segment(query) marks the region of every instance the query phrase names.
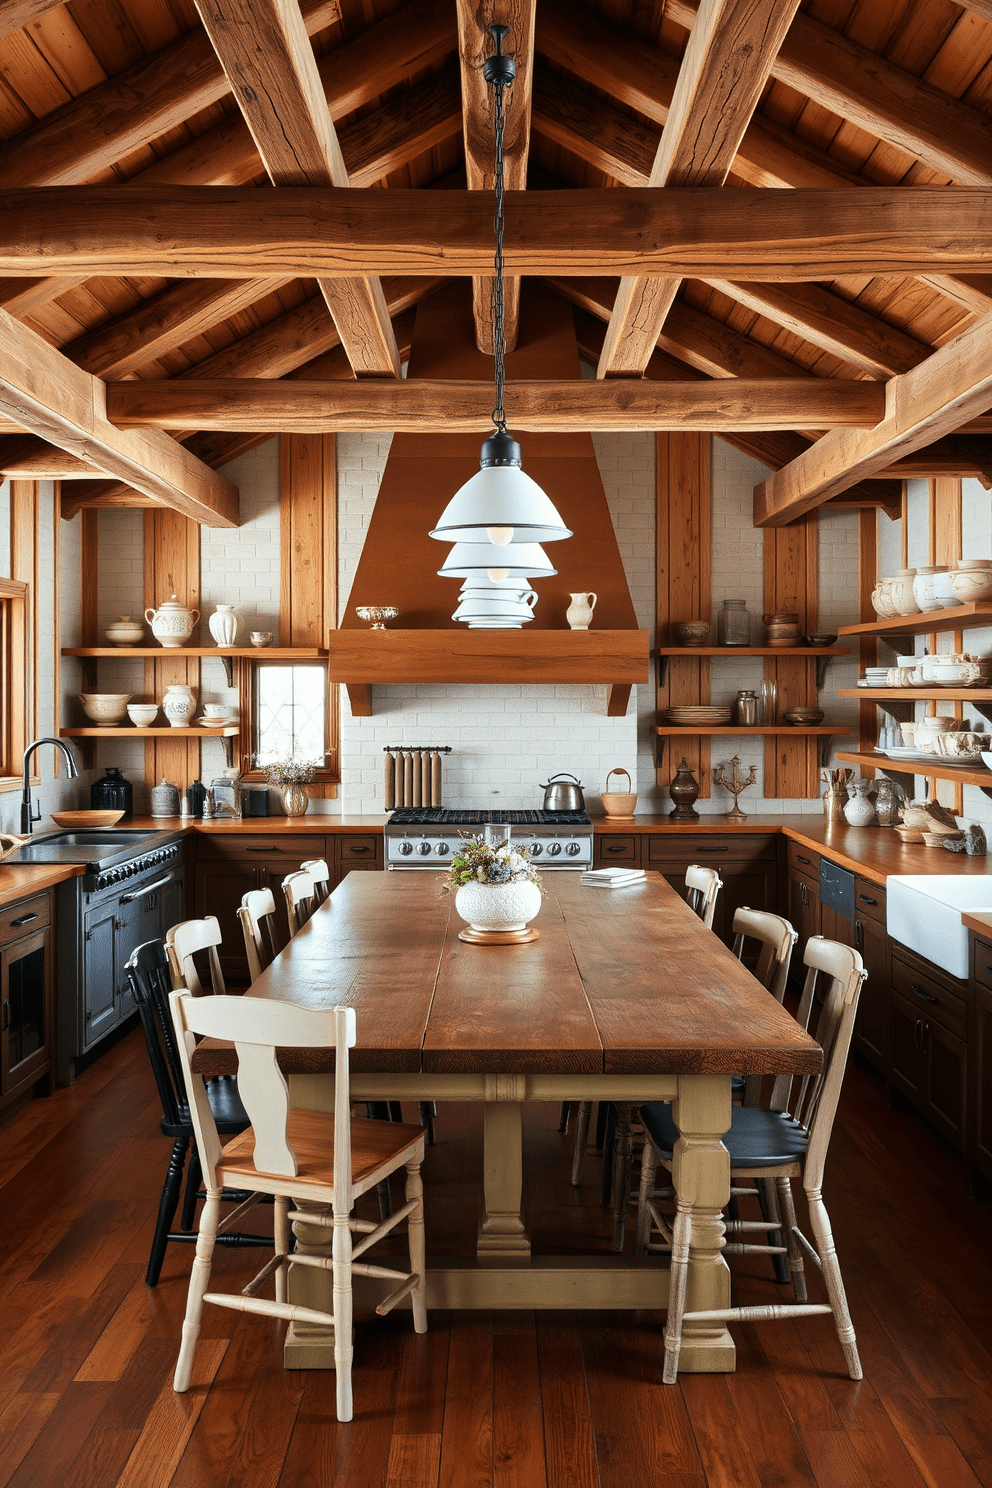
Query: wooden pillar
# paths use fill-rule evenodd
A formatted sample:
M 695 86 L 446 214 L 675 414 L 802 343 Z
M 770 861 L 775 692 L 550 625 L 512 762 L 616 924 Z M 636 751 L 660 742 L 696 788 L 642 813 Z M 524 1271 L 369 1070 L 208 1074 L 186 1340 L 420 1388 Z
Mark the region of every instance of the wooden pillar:
M 790 526 L 764 529 L 764 604 L 766 613 L 797 612 L 802 634 L 813 633 L 817 627 L 818 599 L 818 519 L 815 510 Z M 767 735 L 764 743 L 764 796 L 790 798 L 816 797 L 819 793 L 818 736 L 811 736 L 801 748 L 791 736 Z M 817 706 L 815 679 L 815 658 L 790 656 L 785 650 L 781 657 L 765 659 L 764 678 L 777 684 L 779 721 L 787 708 Z
M 198 524 L 171 510 L 160 508 L 146 513 L 144 528 L 144 584 L 146 607 L 157 607 L 173 593 L 192 610 L 200 606 L 200 529 Z M 150 787 L 165 778 L 182 790 L 200 774 L 200 740 L 179 735 L 175 738 L 147 737 L 145 745 L 145 780 Z M 161 702 L 168 684 L 185 683 L 194 688 L 199 703 L 200 663 L 198 658 L 184 656 L 182 649 L 176 648 L 172 653 L 164 648 L 162 657 L 148 658 L 145 663 L 145 699 Z
M 871 600 L 871 595 L 878 578 L 878 514 L 876 508 L 862 508 L 859 512 L 859 621 L 865 624 L 877 618 Z M 859 749 L 862 754 L 874 752 L 878 733 L 878 711 L 876 702 L 858 701 L 859 725 Z M 860 641 L 860 668 L 863 673 L 865 668 L 877 664 L 878 642 L 876 636 L 861 636 Z M 875 770 L 863 766 L 861 773 L 863 778 L 874 778 Z
M 30 672 L 25 688 L 26 715 L 25 720 L 27 740 L 37 735 L 38 707 L 38 668 L 37 663 L 38 611 L 39 495 L 37 482 L 10 480 L 10 577 L 28 585 L 28 653 Z M 36 762 L 33 769 L 38 772 L 39 766 Z
M 665 433 L 656 436 L 656 512 L 657 620 L 658 645 L 665 648 L 673 643 L 672 625 L 682 621 L 711 618 L 711 440 L 707 433 Z M 665 683 L 657 689 L 659 718 L 667 707 L 710 701 L 710 659 L 693 655 L 690 648 L 684 656 L 670 657 Z M 710 796 L 710 741 L 708 736 L 687 736 L 668 740 L 658 774 L 658 785 L 668 786 L 684 753 L 699 781 L 701 798 Z
M 962 482 L 960 478 L 938 477 L 930 480 L 928 492 L 929 539 L 928 546 L 929 563 L 933 565 L 942 564 L 955 568 L 962 555 Z M 933 796 L 959 816 L 963 811 L 963 787 L 952 782 L 934 781 Z M 952 649 L 959 654 L 963 648 L 963 632 L 958 629 L 952 632 Z M 932 632 L 928 637 L 928 644 L 931 655 L 937 651 L 937 636 Z M 960 701 L 953 704 L 953 713 L 956 718 L 963 718 L 963 705 Z M 936 702 L 927 705 L 927 713 L 936 713 Z

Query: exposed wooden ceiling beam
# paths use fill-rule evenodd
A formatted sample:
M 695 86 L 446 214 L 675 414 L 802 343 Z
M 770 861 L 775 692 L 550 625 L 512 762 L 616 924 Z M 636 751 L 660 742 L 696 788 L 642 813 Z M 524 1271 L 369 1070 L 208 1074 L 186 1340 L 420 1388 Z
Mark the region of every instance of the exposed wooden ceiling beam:
M 64 480 L 69 478 L 84 481 L 106 481 L 106 472 L 86 462 L 76 455 L 33 436 L 24 434 L 0 441 L 0 478 Z
M 349 277 L 359 273 L 469 276 L 487 271 L 492 249 L 492 205 L 483 193 L 288 187 L 265 194 L 246 188 L 71 187 L 23 189 L 7 193 L 0 222 L 0 274 L 158 274 L 168 277 Z M 992 228 L 987 191 L 968 187 L 919 187 L 901 190 L 775 191 L 717 188 L 516 192 L 507 194 L 506 268 L 509 273 L 624 274 L 775 281 L 807 281 L 847 274 L 910 274 L 922 269 L 979 272 L 992 260 Z
M 144 380 L 107 384 L 107 416 L 120 428 L 207 429 L 235 431 L 322 432 L 365 430 L 456 432 L 484 431 L 491 420 L 492 390 L 489 382 L 412 380 L 325 382 Z M 885 388 L 874 382 L 819 379 L 779 381 L 730 380 L 679 384 L 640 381 L 605 388 L 594 381 L 509 381 L 506 386 L 504 405 L 510 427 L 528 432 L 749 428 L 764 430 L 810 427 L 873 427 L 885 413 Z
M 238 525 L 238 488 L 216 474 L 160 431 L 121 431 L 108 422 L 105 412 L 105 384 L 73 365 L 33 331 L 0 310 L 0 408 L 28 429 L 111 475 L 125 479 L 144 495 L 206 525 L 230 527 Z
M 987 20 L 992 21 L 992 0 L 960 0 L 960 3 L 968 10 L 978 15 Z
M 887 417 L 872 431 L 831 430 L 810 450 L 754 488 L 754 518 L 756 526 L 784 526 L 836 494 L 853 480 L 863 479 L 890 466 L 893 461 L 950 434 L 970 417 L 986 412 L 992 398 L 992 317 L 986 317 L 934 352 L 922 365 L 891 380 L 887 386 Z
M 769 70 L 800 0 L 701 0 L 679 73 L 669 113 L 649 178 L 649 187 L 711 187 L 723 185 L 769 74 Z M 640 377 L 643 373 L 680 284 L 677 278 L 626 276 L 622 277 L 597 371 L 599 377 Z
M 869 478 L 873 480 L 945 476 L 971 477 L 981 480 L 987 490 L 992 482 L 992 438 L 965 436 L 959 428 L 955 434 L 936 440 L 911 454 L 901 457 Z
M 196 0 L 198 10 L 273 185 L 348 188 L 350 182 L 337 135 L 324 97 L 317 68 L 297 0 Z M 381 284 L 376 276 L 317 280 L 357 377 L 400 377 L 400 363 Z
M 0 0 L 0 38 L 10 34 L 25 27 L 63 2 L 63 0 Z
M 455 0 L 463 106 L 463 131 L 467 185 L 470 190 L 493 192 L 495 183 L 493 90 L 482 75 L 483 62 L 495 50 L 488 26 L 497 22 L 511 27 L 505 49 L 516 63 L 516 78 L 506 98 L 504 145 L 504 183 L 507 190 L 526 189 L 530 138 L 536 0 Z M 478 349 L 492 356 L 491 309 L 492 277 L 473 276 L 473 309 Z M 511 275 L 504 280 L 505 344 L 507 352 L 515 346 L 519 321 L 520 277 Z

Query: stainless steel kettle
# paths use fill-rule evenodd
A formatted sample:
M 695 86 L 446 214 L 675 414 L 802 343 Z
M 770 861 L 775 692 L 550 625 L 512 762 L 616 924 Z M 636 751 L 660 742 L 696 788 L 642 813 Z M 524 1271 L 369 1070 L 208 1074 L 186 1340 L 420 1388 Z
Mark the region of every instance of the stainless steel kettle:
M 543 809 L 547 811 L 584 811 L 585 805 L 581 784 L 575 776 L 560 772 L 543 785 L 544 793 Z M 570 785 L 567 781 L 575 782 Z

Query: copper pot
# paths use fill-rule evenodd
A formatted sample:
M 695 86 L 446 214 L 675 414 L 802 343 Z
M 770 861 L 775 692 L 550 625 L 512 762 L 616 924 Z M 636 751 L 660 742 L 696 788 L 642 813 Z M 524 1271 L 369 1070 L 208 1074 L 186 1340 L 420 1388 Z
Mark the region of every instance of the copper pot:
M 788 612 L 782 612 L 775 614 L 766 614 L 762 617 L 767 630 L 767 642 L 769 646 L 793 646 L 798 643 L 801 632 L 798 614 Z

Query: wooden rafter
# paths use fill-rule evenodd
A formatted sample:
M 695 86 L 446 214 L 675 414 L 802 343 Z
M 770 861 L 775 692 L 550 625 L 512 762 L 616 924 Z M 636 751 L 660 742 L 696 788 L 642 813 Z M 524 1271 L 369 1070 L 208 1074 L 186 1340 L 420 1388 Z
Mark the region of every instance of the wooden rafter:
M 488 27 L 496 22 L 510 26 L 506 49 L 516 64 L 516 78 L 508 95 L 504 141 L 504 182 L 507 190 L 525 190 L 529 156 L 536 0 L 456 0 L 463 111 L 463 130 L 467 186 L 472 190 L 493 192 L 494 183 L 493 95 L 482 73 L 482 64 L 495 48 Z M 490 276 L 473 276 L 473 308 L 478 349 L 493 354 L 490 307 L 492 280 Z M 520 276 L 511 276 L 504 281 L 506 351 L 512 350 L 516 343 L 520 297 Z
M 347 189 L 350 183 L 337 134 L 331 119 L 297 0 L 196 0 L 197 7 L 270 178 L 275 186 L 327 186 Z M 381 285 L 377 277 L 352 277 L 318 281 L 356 376 L 400 376 L 400 362 Z
M 7 193 L 0 223 L 0 273 L 153 274 L 176 277 L 351 277 L 358 273 L 469 276 L 487 271 L 492 252 L 492 205 L 482 193 L 463 191 L 340 191 L 335 188 L 286 187 L 266 198 L 262 214 L 257 190 L 240 188 L 27 188 Z M 970 186 L 874 190 L 868 214 L 863 190 L 811 191 L 701 189 L 667 189 L 516 192 L 507 194 L 506 268 L 509 273 L 621 274 L 802 282 L 852 273 L 900 275 L 930 269 L 979 273 L 992 258 L 992 231 L 987 192 Z
M 64 1 L 62 0 L 0 0 L 0 37 L 8 35 L 25 27 Z
M 754 488 L 754 517 L 756 526 L 785 525 L 827 500 L 853 481 L 865 478 L 950 433 L 969 418 L 985 411 L 992 402 L 992 317 L 986 317 L 936 351 L 918 367 L 891 380 L 887 386 L 887 417 L 874 430 L 863 432 L 832 430 L 807 452 Z
M 676 85 L 671 106 L 649 179 L 649 187 L 710 187 L 723 185 L 759 99 L 773 61 L 798 5 L 798 0 L 701 0 Z M 609 325 L 598 370 L 599 377 L 641 377 L 679 287 L 677 278 L 623 276 Z
M 124 478 L 145 496 L 209 526 L 236 526 L 238 522 L 238 490 L 164 434 L 157 431 L 120 431 L 105 416 L 105 384 L 72 364 L 34 332 L 0 310 L 0 408 L 30 430 L 109 474 Z

